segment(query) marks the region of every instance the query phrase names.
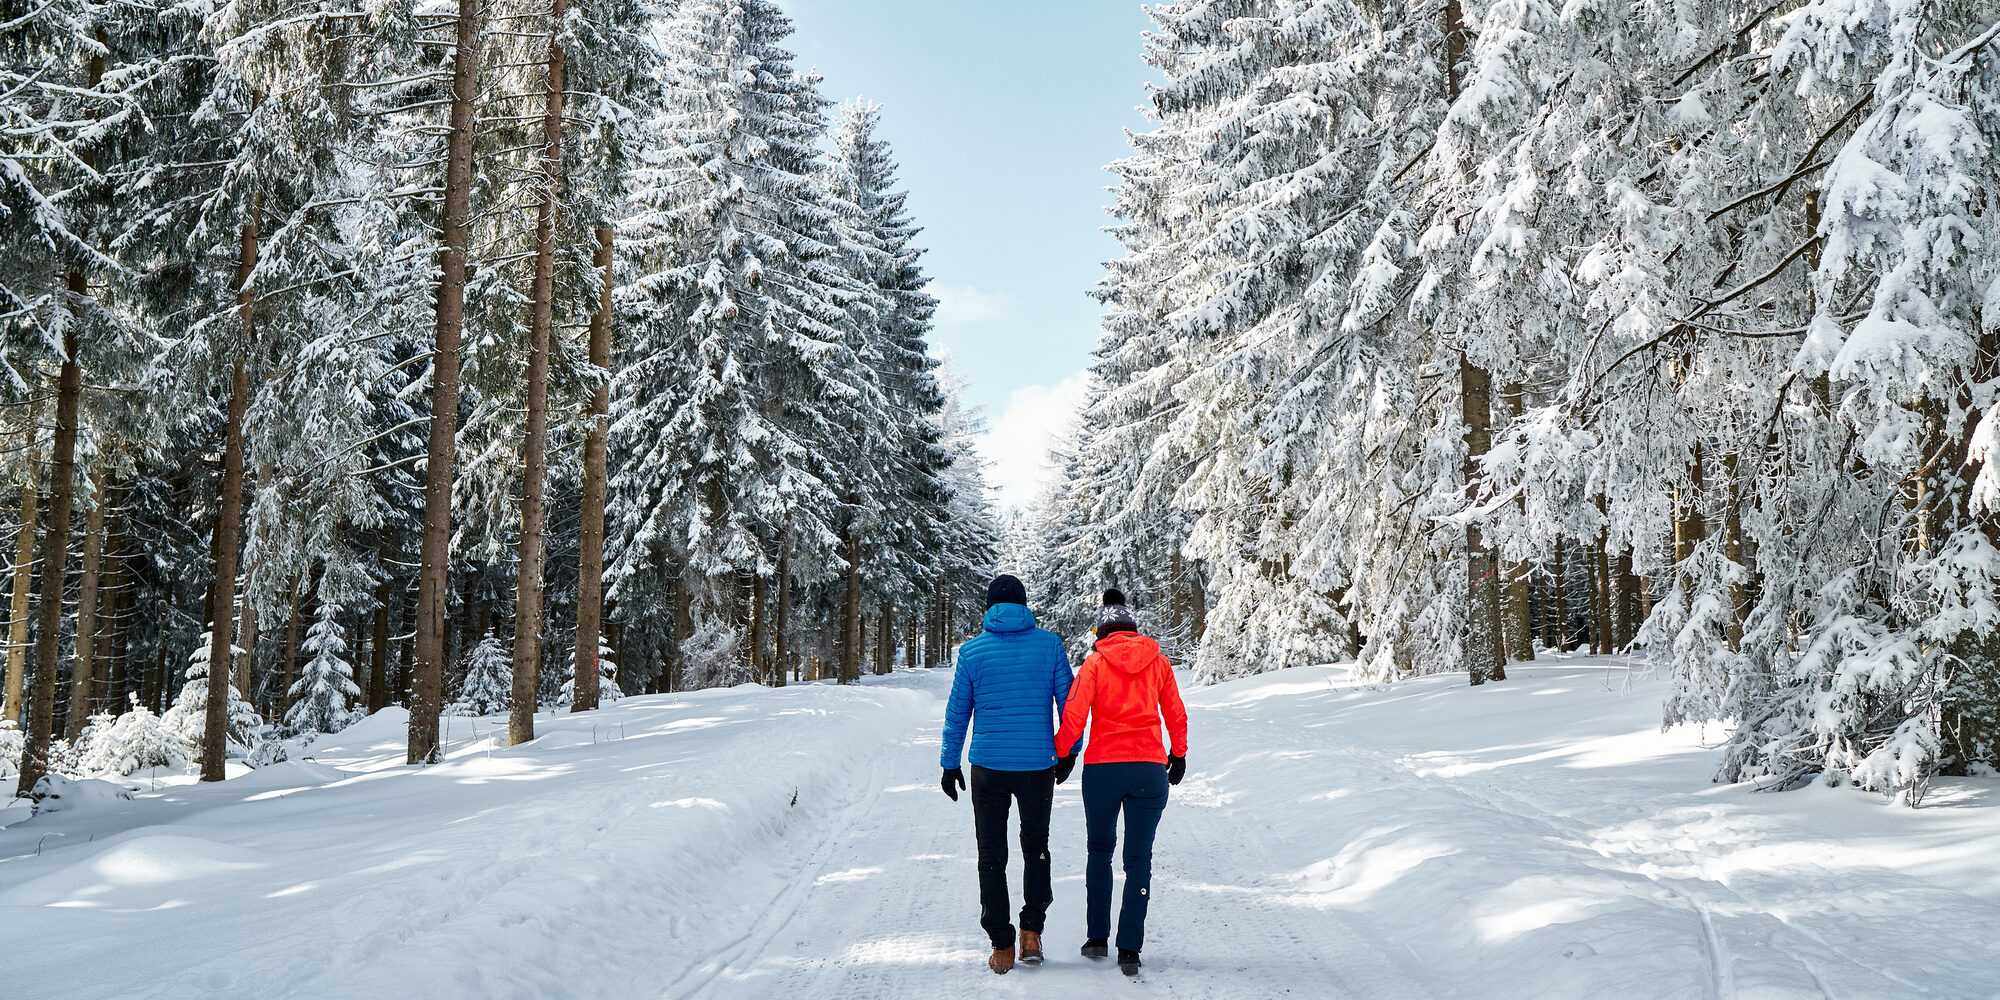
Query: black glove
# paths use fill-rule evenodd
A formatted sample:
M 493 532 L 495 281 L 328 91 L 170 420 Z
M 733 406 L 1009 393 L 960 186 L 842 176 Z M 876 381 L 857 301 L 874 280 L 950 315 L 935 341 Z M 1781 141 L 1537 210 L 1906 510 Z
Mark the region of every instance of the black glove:
M 1063 783 L 1071 776 L 1077 761 L 1076 754 L 1059 757 L 1054 767 L 1054 782 L 1059 785 Z
M 1186 758 L 1182 756 L 1174 756 L 1170 755 L 1167 764 L 1167 778 L 1170 785 L 1178 785 L 1184 776 L 1186 768 Z
M 955 802 L 958 798 L 958 791 L 966 787 L 966 782 L 962 770 L 957 767 L 942 770 L 941 787 L 945 795 Z

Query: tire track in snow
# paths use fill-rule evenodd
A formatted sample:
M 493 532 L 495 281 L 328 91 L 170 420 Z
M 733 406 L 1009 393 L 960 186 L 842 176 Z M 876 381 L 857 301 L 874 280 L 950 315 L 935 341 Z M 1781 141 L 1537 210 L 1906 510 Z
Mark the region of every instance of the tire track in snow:
M 1414 979 L 1401 970 L 1377 942 L 1375 934 L 1360 921 L 1330 910 L 1302 910 L 1282 915 L 1269 901 L 1241 907 L 1229 927 L 1248 929 L 1251 941 L 1282 941 L 1278 955 L 1309 956 L 1326 967 L 1345 992 L 1337 995 L 1359 998 L 1421 998 L 1431 995 Z M 1213 885 L 1225 885 L 1235 877 L 1248 897 L 1282 898 L 1294 892 L 1277 874 L 1282 867 L 1272 849 L 1268 830 L 1251 829 L 1243 810 L 1227 804 L 1206 805 L 1198 798 L 1180 805 L 1198 849 L 1185 851 L 1195 870 Z M 1189 705 L 1191 736 L 1207 732 L 1221 736 L 1219 761 L 1225 759 L 1237 734 L 1259 731 L 1260 723 L 1246 714 L 1219 707 Z M 1298 926 L 1308 921 L 1332 925 L 1309 941 Z M 1185 780 L 1176 791 L 1201 789 L 1205 794 L 1218 779 L 1203 776 L 1192 789 Z M 1324 949 L 1325 942 L 1338 939 L 1343 943 L 1340 949 Z M 1169 819 L 1177 810 L 1170 795 Z M 1216 996 L 1246 996 L 1251 994 L 1229 992 Z
M 758 916 L 744 932 L 697 960 L 666 991 L 665 996 L 676 999 L 703 997 L 724 973 L 763 952 L 800 912 L 832 852 L 869 813 L 881 797 L 885 784 L 880 769 L 867 767 L 868 790 L 842 807 L 826 833 L 804 857 L 797 876 L 784 885 L 776 896 L 761 908 Z

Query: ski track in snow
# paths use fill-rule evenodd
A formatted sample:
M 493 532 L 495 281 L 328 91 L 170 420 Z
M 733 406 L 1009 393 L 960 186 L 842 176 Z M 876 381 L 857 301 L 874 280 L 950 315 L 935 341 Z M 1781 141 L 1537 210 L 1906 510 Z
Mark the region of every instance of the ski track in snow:
M 493 721 L 450 720 L 448 760 L 430 768 L 401 767 L 402 715 L 387 712 L 314 748 L 314 757 L 209 786 L 176 784 L 104 813 L 39 818 L 0 830 L 0 932 L 33 945 L 0 959 L 0 995 L 9 998 L 665 997 L 674 1000 L 1098 996 L 1127 987 L 1161 998 L 1849 998 L 1994 996 L 2000 957 L 1989 930 L 2000 916 L 2000 780 L 1943 780 L 1916 812 L 1855 791 L 1819 788 L 1768 796 L 1706 783 L 1712 757 L 1695 732 L 1657 732 L 1658 682 L 1614 684 L 1607 663 L 1542 660 L 1483 690 L 1443 676 L 1378 689 L 1350 684 L 1339 669 L 1298 670 L 1190 690 L 1192 764 L 1160 827 L 1144 975 L 1129 987 L 1110 962 L 1082 959 L 1084 829 L 1077 779 L 1058 788 L 1051 841 L 1057 892 L 1044 940 L 1049 962 L 998 978 L 983 968 L 970 805 L 938 794 L 935 765 L 947 672 L 903 672 L 848 688 L 814 685 L 634 698 L 594 714 L 539 719 L 540 740 L 500 749 Z M 1012 843 L 1014 907 L 1019 907 L 1020 848 Z

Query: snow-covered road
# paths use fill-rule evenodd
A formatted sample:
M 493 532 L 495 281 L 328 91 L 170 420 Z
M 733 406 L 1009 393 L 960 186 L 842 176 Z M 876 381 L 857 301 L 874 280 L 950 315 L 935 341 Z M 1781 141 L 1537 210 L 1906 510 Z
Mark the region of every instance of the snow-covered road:
M 938 794 L 935 763 L 945 673 L 908 672 L 845 688 L 815 685 L 634 698 L 597 713 L 543 719 L 536 743 L 499 749 L 493 723 L 455 720 L 448 761 L 423 770 L 400 766 L 400 715 L 387 712 L 314 748 L 314 757 L 203 788 L 178 783 L 107 813 L 19 822 L 19 810 L 0 812 L 0 978 L 3 997 L 930 998 L 952 996 L 1090 997 L 1120 986 L 1115 966 L 1081 960 L 1083 820 L 1074 782 L 1059 789 L 1052 836 L 1057 878 L 1047 965 L 996 978 L 982 968 L 969 805 Z M 1339 669 L 1294 671 L 1190 691 L 1192 764 L 1161 825 L 1143 990 L 1160 997 L 1988 997 L 2000 992 L 2000 780 L 1943 781 L 1920 811 L 1837 788 L 1762 795 L 1705 781 L 1713 760 L 1698 731 L 1657 732 L 1658 682 L 1630 682 L 1621 667 L 1573 661 L 1514 668 L 1512 681 L 1475 691 L 1446 676 L 1383 689 L 1352 685 Z

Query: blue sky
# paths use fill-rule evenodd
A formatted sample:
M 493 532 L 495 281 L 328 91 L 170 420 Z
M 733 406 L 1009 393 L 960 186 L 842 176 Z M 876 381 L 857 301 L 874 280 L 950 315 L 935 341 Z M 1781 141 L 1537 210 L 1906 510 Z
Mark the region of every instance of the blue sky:
M 1067 422 L 1097 332 L 1098 304 L 1087 295 L 1118 245 L 1102 232 L 1111 179 L 1102 166 L 1127 154 L 1123 129 L 1147 127 L 1139 107 L 1146 99 L 1140 34 L 1151 25 L 1138 0 L 781 0 L 798 29 L 790 42 L 800 69 L 817 68 L 829 99 L 864 96 L 884 106 L 882 132 L 895 148 L 912 213 L 924 230 L 925 265 L 941 303 L 935 340 L 969 381 L 969 401 L 984 406 L 991 430 L 985 445 L 1004 502 L 1023 503 L 1033 493 L 1048 437 Z

